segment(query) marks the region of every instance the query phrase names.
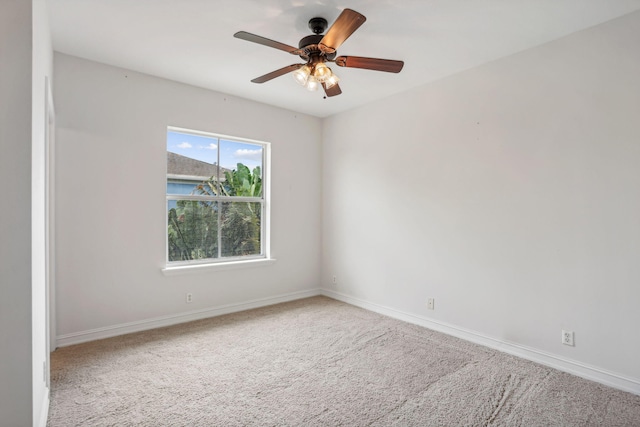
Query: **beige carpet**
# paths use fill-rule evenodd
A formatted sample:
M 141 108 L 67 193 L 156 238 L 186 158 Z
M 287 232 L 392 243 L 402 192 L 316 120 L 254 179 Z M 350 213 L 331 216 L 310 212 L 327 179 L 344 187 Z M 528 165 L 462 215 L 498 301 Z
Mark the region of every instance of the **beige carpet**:
M 429 330 L 322 297 L 313 298 L 59 349 L 51 355 L 52 385 L 48 426 L 435 426 L 640 426 L 640 397 L 620 391 Z

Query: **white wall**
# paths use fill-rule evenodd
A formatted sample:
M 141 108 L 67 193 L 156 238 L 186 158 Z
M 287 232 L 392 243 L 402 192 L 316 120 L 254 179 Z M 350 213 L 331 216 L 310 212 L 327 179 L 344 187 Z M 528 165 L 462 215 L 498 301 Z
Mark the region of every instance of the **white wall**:
M 8 425 L 27 426 L 32 424 L 31 299 L 31 113 L 32 82 L 31 78 L 32 56 L 32 2 L 15 0 L 0 2 L 0 150 L 0 180 L 3 184 L 2 205 L 3 218 L 0 222 L 0 284 L 2 291 L 0 302 L 0 411 L 2 422 Z
M 489 338 L 623 376 L 640 394 L 640 309 L 640 83 L 640 12 L 593 28 L 327 120 L 323 129 L 323 287 L 355 300 L 453 326 Z M 561 329 L 575 330 L 575 348 L 560 344 Z M 436 309 L 429 312 L 425 306 L 428 297 L 435 297 Z M 337 286 L 332 286 L 332 275 L 337 275 Z
M 56 138 L 56 242 L 57 336 L 77 336 L 89 331 L 202 310 L 313 290 L 319 286 L 321 207 L 321 123 L 319 119 L 253 102 L 57 53 L 54 59 L 57 133 Z M 169 125 L 271 142 L 272 146 L 272 223 L 271 247 L 276 263 L 265 267 L 164 276 L 161 271 L 165 262 L 166 207 L 166 129 Z M 186 305 L 184 295 L 193 292 L 194 302 Z
M 46 4 L 45 0 L 33 0 L 33 52 L 32 75 L 32 134 L 31 203 L 31 230 L 32 304 L 31 308 L 32 318 L 32 371 L 33 393 L 33 425 L 44 425 L 46 421 L 49 393 L 46 379 L 49 375 L 48 358 L 49 351 L 48 344 L 47 314 L 46 277 L 47 272 L 46 251 L 48 229 L 46 225 L 47 219 L 46 170 L 47 154 L 45 133 L 47 89 L 45 82 L 47 78 L 51 83 L 52 71 L 52 49 Z
M 0 159 L 0 180 L 3 184 L 3 219 L 0 224 L 0 283 L 3 292 L 0 301 L 0 410 L 2 424 L 14 426 L 44 425 L 48 404 L 48 390 L 42 364 L 47 360 L 45 289 L 45 237 L 44 116 L 45 76 L 50 76 L 52 54 L 44 0 L 29 1 L 3 1 L 0 5 L 0 62 L 2 71 L 0 75 L 0 144 L 2 152 Z

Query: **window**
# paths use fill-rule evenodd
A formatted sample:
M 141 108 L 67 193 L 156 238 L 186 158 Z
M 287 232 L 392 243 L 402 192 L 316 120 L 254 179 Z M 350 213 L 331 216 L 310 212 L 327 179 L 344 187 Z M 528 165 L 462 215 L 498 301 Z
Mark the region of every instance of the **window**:
M 265 168 L 269 145 L 265 143 L 176 128 L 167 128 L 167 184 L 166 191 L 167 213 L 167 264 L 171 265 L 212 263 L 266 258 L 268 253 L 266 230 L 267 212 L 265 195 L 267 186 Z

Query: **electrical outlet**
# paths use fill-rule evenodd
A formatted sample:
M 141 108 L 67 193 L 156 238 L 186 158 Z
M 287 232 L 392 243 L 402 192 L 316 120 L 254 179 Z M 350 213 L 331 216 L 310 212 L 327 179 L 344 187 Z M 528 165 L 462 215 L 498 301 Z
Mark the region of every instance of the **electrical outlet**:
M 334 287 L 335 286 L 337 285 L 337 277 L 334 275 L 332 279 L 332 283 Z
M 572 331 L 568 331 L 562 330 L 562 344 L 570 346 L 574 346 L 574 332 Z
M 186 296 L 185 301 L 186 299 L 186 303 L 192 303 L 193 299 L 193 297 L 192 293 L 187 293 Z
M 427 304 L 426 304 L 428 309 L 430 310 L 434 310 L 435 308 L 435 303 L 434 298 L 428 298 Z

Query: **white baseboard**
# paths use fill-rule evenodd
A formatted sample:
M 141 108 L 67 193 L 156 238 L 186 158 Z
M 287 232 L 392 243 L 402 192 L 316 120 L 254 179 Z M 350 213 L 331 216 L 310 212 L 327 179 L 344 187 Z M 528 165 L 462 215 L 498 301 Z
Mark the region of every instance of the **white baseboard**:
M 177 324 L 266 306 L 314 296 L 323 295 L 356 306 L 400 320 L 415 324 L 510 354 L 625 391 L 640 395 L 640 381 L 635 379 L 532 348 L 494 338 L 477 332 L 384 306 L 328 289 L 313 289 L 305 291 L 297 292 L 239 303 L 204 309 L 173 315 L 160 317 L 57 336 L 57 345 L 61 347 Z
M 615 388 L 635 394 L 640 396 L 640 380 L 632 378 L 598 368 L 532 348 L 490 337 L 477 332 L 409 313 L 384 306 L 328 289 L 321 289 L 321 294 L 334 299 L 375 312 L 400 320 L 415 324 L 513 355 L 590 380 Z
M 40 406 L 40 418 L 36 421 L 35 425 L 39 427 L 46 427 L 48 419 L 48 415 L 50 400 L 50 392 L 48 388 L 47 388 Z
M 320 289 L 311 289 L 311 290 L 296 292 L 265 298 L 252 300 L 241 303 L 230 304 L 221 306 L 172 315 L 159 317 L 105 327 L 84 331 L 61 335 L 57 337 L 56 343 L 58 347 L 63 347 L 96 340 L 173 325 L 247 310 L 295 300 L 320 295 Z

